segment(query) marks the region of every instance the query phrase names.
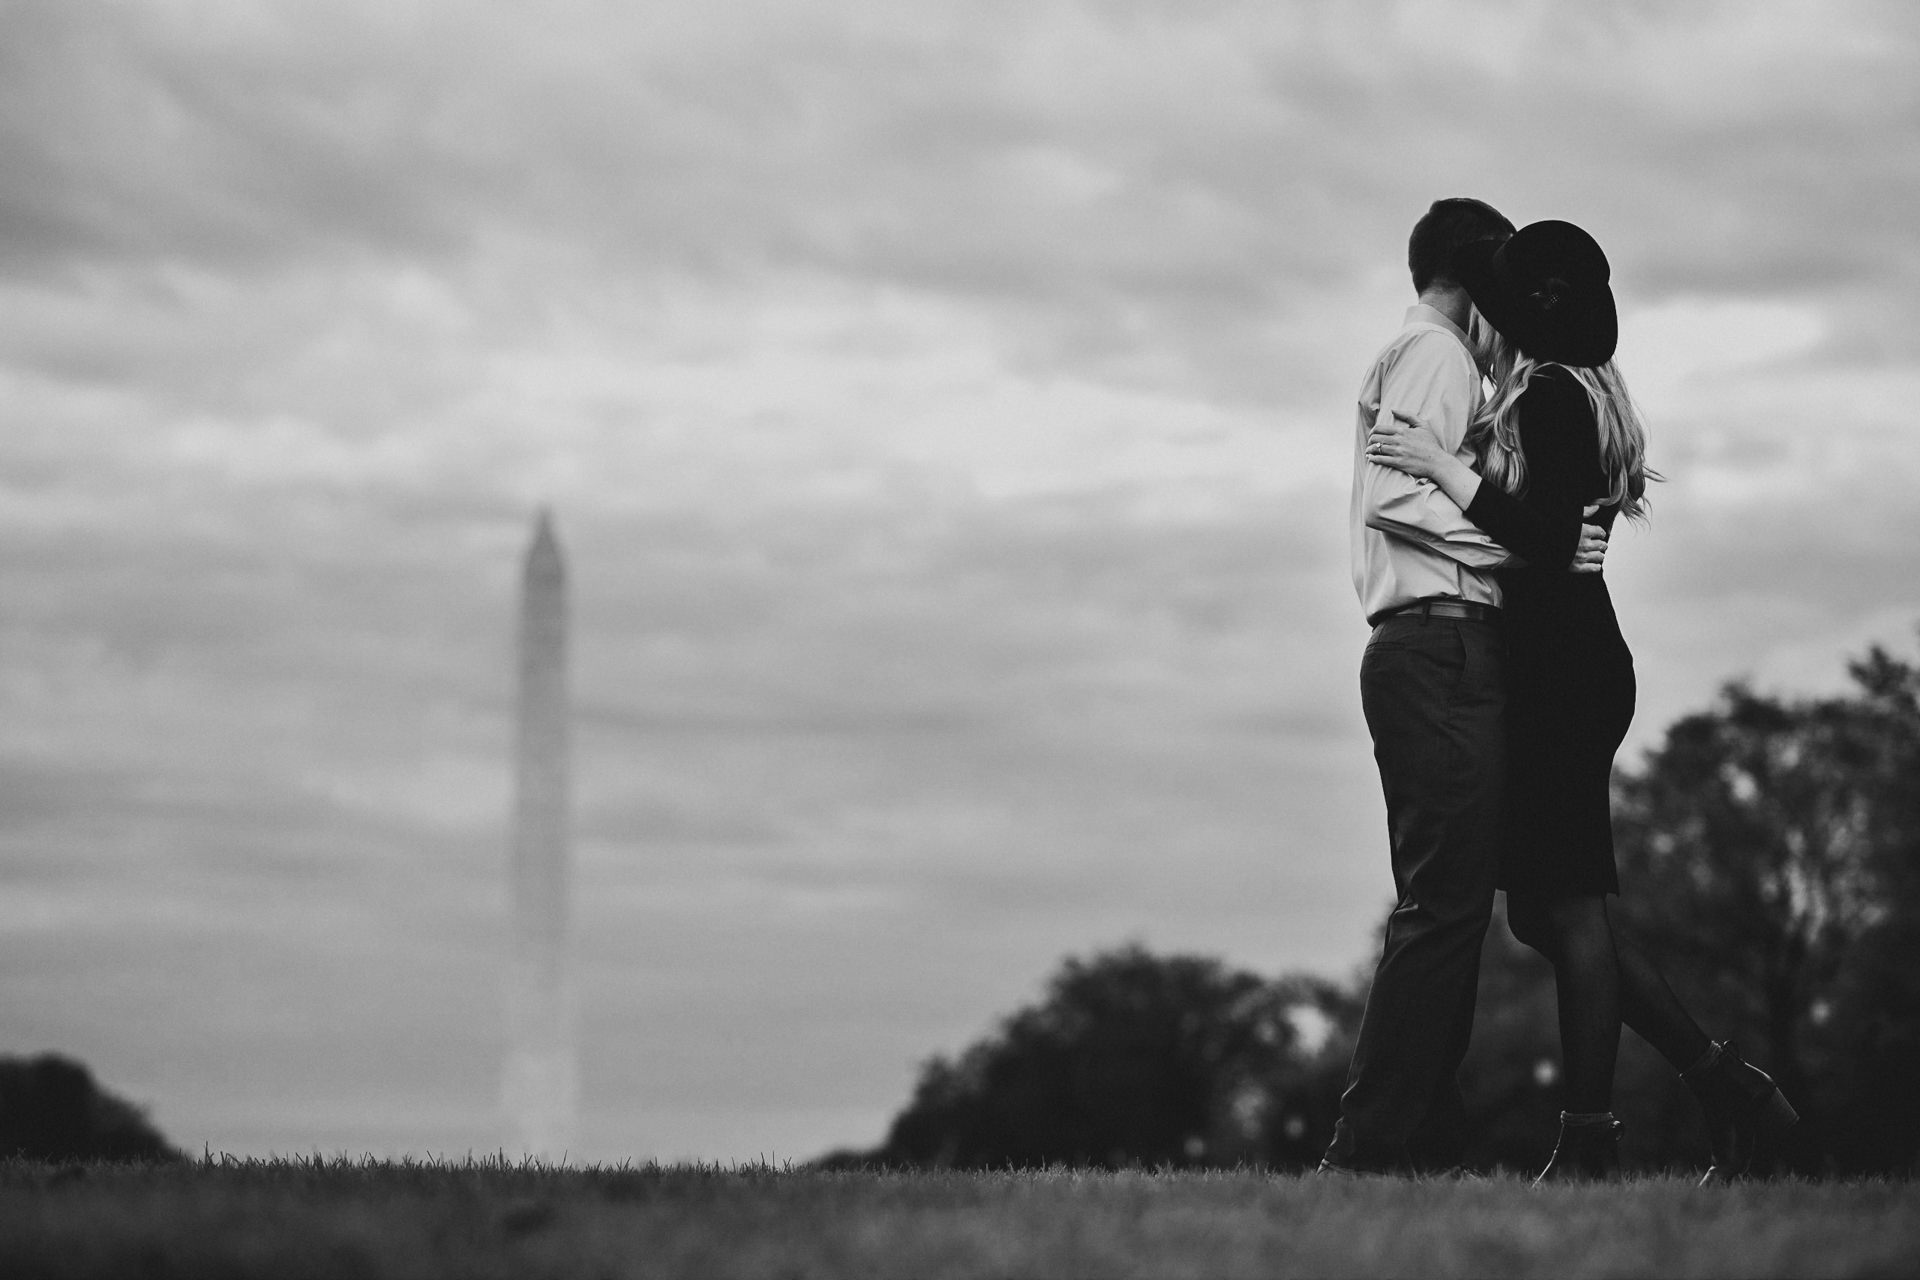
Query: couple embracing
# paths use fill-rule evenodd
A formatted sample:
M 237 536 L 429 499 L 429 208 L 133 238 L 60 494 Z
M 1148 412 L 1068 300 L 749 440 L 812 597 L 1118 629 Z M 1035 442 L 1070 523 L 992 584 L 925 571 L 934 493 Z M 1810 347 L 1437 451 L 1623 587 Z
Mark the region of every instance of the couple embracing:
M 1511 932 L 1552 963 L 1557 989 L 1565 1097 L 1558 1140 L 1542 1180 L 1617 1177 L 1620 1125 L 1611 1112 L 1612 1077 L 1622 1022 L 1648 1041 L 1688 1083 L 1703 1109 L 1712 1148 L 1708 1183 L 1744 1174 L 1759 1147 L 1798 1119 L 1771 1079 L 1698 1026 L 1650 957 L 1613 929 L 1606 898 L 1619 892 L 1609 820 L 1610 767 L 1634 712 L 1634 670 L 1601 571 L 1614 518 L 1642 516 L 1648 479 L 1645 430 L 1613 361 L 1618 328 L 1607 259 L 1591 235 L 1567 222 L 1543 221 L 1519 229 L 1482 201 L 1438 200 L 1413 228 L 1408 260 L 1418 301 L 1367 373 L 1359 396 L 1351 522 L 1353 578 L 1372 631 L 1361 665 L 1362 702 L 1384 791 L 1396 894 L 1323 1173 L 1415 1173 L 1459 1167 L 1467 1122 L 1456 1078 L 1471 1033 L 1481 948 L 1497 888 L 1506 890 Z

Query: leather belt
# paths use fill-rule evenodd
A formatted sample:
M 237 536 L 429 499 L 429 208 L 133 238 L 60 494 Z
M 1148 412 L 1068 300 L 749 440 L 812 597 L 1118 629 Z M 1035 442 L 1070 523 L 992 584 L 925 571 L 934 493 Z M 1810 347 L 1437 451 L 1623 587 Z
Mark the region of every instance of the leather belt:
M 1445 598 L 1422 600 L 1377 614 L 1368 620 L 1371 625 L 1376 625 L 1390 618 L 1416 615 L 1426 618 L 1438 617 L 1489 622 L 1497 622 L 1503 617 L 1498 606 Z

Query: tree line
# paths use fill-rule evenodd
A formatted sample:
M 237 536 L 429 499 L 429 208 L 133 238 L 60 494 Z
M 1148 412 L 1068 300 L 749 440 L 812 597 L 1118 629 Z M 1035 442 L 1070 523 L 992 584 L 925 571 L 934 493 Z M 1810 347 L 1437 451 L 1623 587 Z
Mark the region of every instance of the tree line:
M 1677 992 L 1716 1038 L 1727 1038 L 1777 1079 L 1804 1119 L 1784 1162 L 1798 1173 L 1912 1173 L 1920 1151 L 1920 752 L 1920 668 L 1876 646 L 1849 667 L 1852 687 L 1840 696 L 1783 699 L 1729 683 L 1707 709 L 1680 719 L 1638 764 L 1615 771 L 1614 827 L 1623 886 L 1615 921 L 1658 956 Z M 936 1167 L 1314 1165 L 1329 1141 L 1371 970 L 1342 981 L 1299 972 L 1270 979 L 1201 955 L 1156 955 L 1137 944 L 1063 962 L 1036 1003 L 1016 1011 L 961 1053 L 932 1057 L 878 1149 L 833 1154 L 824 1161 Z M 1496 920 L 1485 947 L 1473 1047 L 1461 1075 L 1471 1114 L 1471 1165 L 1535 1170 L 1547 1159 L 1560 1101 L 1552 971 Z M 1630 1033 L 1623 1035 L 1614 1111 L 1627 1123 L 1622 1156 L 1632 1169 L 1699 1168 L 1708 1150 L 1693 1099 L 1664 1062 Z

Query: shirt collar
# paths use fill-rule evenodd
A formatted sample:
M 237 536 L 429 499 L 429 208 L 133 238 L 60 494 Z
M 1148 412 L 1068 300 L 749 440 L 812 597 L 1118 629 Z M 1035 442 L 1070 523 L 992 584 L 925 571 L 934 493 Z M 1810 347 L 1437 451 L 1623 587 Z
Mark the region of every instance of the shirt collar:
M 1427 323 L 1443 328 L 1453 334 L 1464 347 L 1471 351 L 1471 345 L 1464 331 L 1442 312 L 1424 303 L 1416 303 L 1406 313 L 1406 324 Z

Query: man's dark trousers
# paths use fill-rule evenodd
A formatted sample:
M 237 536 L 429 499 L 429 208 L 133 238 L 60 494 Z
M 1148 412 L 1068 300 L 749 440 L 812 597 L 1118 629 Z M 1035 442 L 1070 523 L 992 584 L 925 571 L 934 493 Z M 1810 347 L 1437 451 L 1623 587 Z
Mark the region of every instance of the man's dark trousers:
M 1499 621 L 1437 617 L 1414 613 L 1387 618 L 1375 628 L 1361 665 L 1362 700 L 1385 793 L 1397 904 L 1388 921 L 1382 954 L 1366 1005 L 1328 1161 L 1344 1168 L 1378 1171 L 1442 1168 L 1459 1162 L 1465 1120 L 1456 1078 L 1471 1033 L 1481 951 L 1494 898 L 1505 773 L 1504 644 Z

